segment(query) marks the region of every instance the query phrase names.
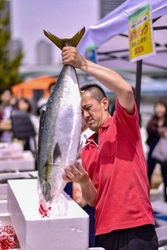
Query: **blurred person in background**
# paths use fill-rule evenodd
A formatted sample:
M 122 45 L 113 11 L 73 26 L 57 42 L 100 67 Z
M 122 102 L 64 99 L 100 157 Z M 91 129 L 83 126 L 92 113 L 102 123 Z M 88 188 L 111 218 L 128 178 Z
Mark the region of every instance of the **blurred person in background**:
M 10 116 L 13 109 L 17 109 L 17 107 L 16 103 L 12 105 L 13 95 L 12 91 L 10 87 L 6 87 L 0 90 L 0 142 L 11 142 L 12 140 L 12 135 L 11 131 L 12 127 Z
M 43 97 L 42 97 L 38 100 L 37 105 L 37 115 L 40 115 L 40 111 L 41 109 L 46 103 L 48 99 L 49 98 Z M 55 84 L 55 82 L 51 82 L 49 85 L 48 90 L 49 94 L 50 94 Z
M 38 139 L 39 124 L 39 120 L 37 116 L 33 114 L 32 114 L 31 110 L 32 110 L 31 102 L 26 98 L 23 98 L 23 97 L 19 99 L 18 102 L 17 107 L 18 105 L 18 109 L 27 113 L 28 113 L 30 120 L 33 126 L 36 133 L 36 134 L 35 138 L 29 137 L 28 139 L 24 141 L 24 150 L 28 150 L 33 151 L 31 152 L 35 154 L 36 150 L 36 147 Z M 34 140 L 35 139 L 35 142 Z
M 147 155 L 148 173 L 148 177 L 150 185 L 151 185 L 151 178 L 155 167 L 157 163 L 159 163 L 161 167 L 161 171 L 164 184 L 164 199 L 166 203 L 167 201 L 167 196 L 166 192 L 167 184 L 167 161 L 163 162 L 159 161 L 151 156 L 154 149 L 161 137 L 167 136 L 167 105 L 166 103 L 162 101 L 159 101 L 155 104 L 154 109 L 154 113 L 150 120 L 148 122 L 146 128 L 148 136 L 147 139 L 146 143 L 148 144 L 149 148 L 148 157 Z

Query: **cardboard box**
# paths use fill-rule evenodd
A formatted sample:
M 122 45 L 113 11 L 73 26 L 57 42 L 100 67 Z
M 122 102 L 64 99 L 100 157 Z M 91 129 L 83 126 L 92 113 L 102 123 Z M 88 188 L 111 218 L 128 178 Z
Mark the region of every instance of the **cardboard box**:
M 69 197 L 67 195 L 63 194 L 67 200 L 68 205 L 67 216 L 57 216 L 54 218 L 42 218 L 38 211 L 39 206 L 38 202 L 37 185 L 37 180 L 9 180 L 8 183 L 8 211 L 11 217 L 11 220 L 19 241 L 22 250 L 66 250 L 72 249 L 73 250 L 87 250 L 88 248 L 89 215 L 76 203 Z

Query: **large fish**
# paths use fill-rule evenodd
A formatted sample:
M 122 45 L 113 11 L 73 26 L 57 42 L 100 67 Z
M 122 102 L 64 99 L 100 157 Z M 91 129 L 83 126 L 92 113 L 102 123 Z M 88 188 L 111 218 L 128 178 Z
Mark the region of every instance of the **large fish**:
M 40 206 L 40 211 L 44 216 L 47 215 L 47 210 L 51 209 L 52 205 L 60 195 L 65 187 L 66 183 L 62 178 L 62 174 L 64 173 L 64 168 L 70 167 L 70 164 L 74 164 L 78 156 L 80 148 L 81 122 L 82 118 L 81 111 L 81 98 L 77 75 L 75 68 L 69 65 L 65 65 L 62 69 L 55 85 L 46 104 L 45 110 L 42 110 L 40 120 L 37 161 L 38 173 L 38 187 Z M 45 35 L 61 49 L 65 46 L 77 46 L 85 31 L 85 27 L 70 39 L 61 39 L 48 32 L 44 31 Z

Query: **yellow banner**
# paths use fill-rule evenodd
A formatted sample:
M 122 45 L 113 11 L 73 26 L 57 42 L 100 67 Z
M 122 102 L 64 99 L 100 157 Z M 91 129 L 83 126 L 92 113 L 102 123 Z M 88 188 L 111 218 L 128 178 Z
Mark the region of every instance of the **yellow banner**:
M 129 21 L 129 53 L 130 61 L 136 61 L 155 54 L 155 48 L 152 36 L 152 22 L 151 18 L 150 7 L 148 3 L 147 5 L 143 7 L 128 17 Z

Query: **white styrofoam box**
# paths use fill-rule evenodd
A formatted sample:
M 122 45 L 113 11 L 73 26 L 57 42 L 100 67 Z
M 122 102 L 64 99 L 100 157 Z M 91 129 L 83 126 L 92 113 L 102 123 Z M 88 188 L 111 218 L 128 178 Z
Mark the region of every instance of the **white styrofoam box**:
M 16 179 L 29 178 L 33 177 L 31 178 L 37 178 L 38 176 L 38 171 L 26 171 L 22 172 L 10 172 L 0 173 L 0 183 L 7 183 L 7 180 L 12 179 Z
M 106 250 L 104 248 L 100 247 L 93 247 L 89 248 L 89 250 Z
M 8 214 L 7 205 L 7 200 L 0 200 L 0 215 L 7 214 Z
M 14 159 L 19 158 L 19 159 L 23 157 L 23 145 L 21 143 L 13 142 L 6 143 L 0 142 L 0 159 Z
M 6 200 L 7 198 L 7 184 L 0 184 L 0 200 Z
M 34 170 L 35 168 L 35 160 L 31 151 L 24 151 L 23 153 L 23 157 L 18 159 L 10 159 L 12 158 L 6 159 L 0 159 L 0 172 L 3 171 L 11 171 L 28 170 Z
M 38 201 L 37 186 L 37 180 L 8 180 L 8 211 L 11 217 L 11 220 L 17 235 L 22 250 L 38 250 L 36 249 L 45 250 L 70 250 L 68 249 L 77 250 L 87 250 L 88 246 L 89 216 L 82 208 L 69 197 L 63 194 L 67 200 L 68 205 L 67 216 L 57 216 L 54 218 L 50 218 L 46 217 L 42 218 L 38 211 L 39 207 Z
M 30 171 L 28 172 L 15 172 L 1 173 L 0 176 L 0 200 L 7 200 L 7 181 L 11 179 L 17 179 L 30 178 L 34 177 L 32 178 L 37 178 L 38 174 L 37 171 Z

